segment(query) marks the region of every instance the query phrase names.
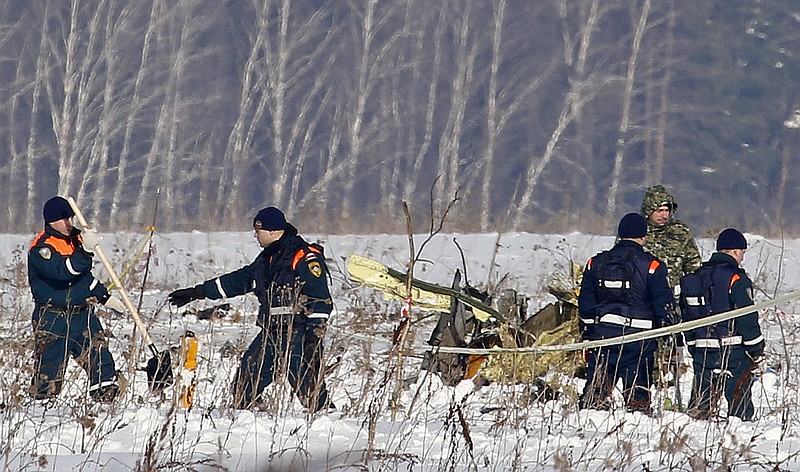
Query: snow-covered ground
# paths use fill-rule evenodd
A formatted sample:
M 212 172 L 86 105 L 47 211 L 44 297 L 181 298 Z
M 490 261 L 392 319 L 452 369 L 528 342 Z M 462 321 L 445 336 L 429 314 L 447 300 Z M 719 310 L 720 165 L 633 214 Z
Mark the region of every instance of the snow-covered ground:
M 26 253 L 31 235 L 0 235 L 0 360 L 5 366 L 0 375 L 0 464 L 3 470 L 233 470 L 237 471 L 274 470 L 404 470 L 427 471 L 454 470 L 800 470 L 798 388 L 797 305 L 794 301 L 761 314 L 768 345 L 765 369 L 755 387 L 758 421 L 749 424 L 733 420 L 695 421 L 684 414 L 659 408 L 654 418 L 638 413 L 579 411 L 569 393 L 545 404 L 532 402 L 527 386 L 493 384 L 477 389 L 469 379 L 454 387 L 443 386 L 436 376 L 421 375 L 397 388 L 397 374 L 386 375 L 389 366 L 398 364 L 387 342 L 397 324 L 400 305 L 346 279 L 345 263 L 352 252 L 404 271 L 410 254 L 406 235 L 305 236 L 326 246 L 336 307 L 327 338 L 328 384 L 338 411 L 308 416 L 282 383 L 267 388 L 271 400 L 262 411 L 239 411 L 230 409 L 229 383 L 241 352 L 255 335 L 256 300 L 252 295 L 229 300 L 230 308 L 209 321 L 192 313 L 221 303 L 194 302 L 187 313 L 165 305 L 166 294 L 174 288 L 190 286 L 248 263 L 259 251 L 251 232 L 157 234 L 146 287 L 142 292 L 143 262 L 135 250 L 119 268 L 131 267 L 124 284 L 135 303 L 142 297 L 141 313 L 159 348 L 175 347 L 188 329 L 199 338 L 199 366 L 191 378 L 196 385 L 194 404 L 190 409 L 176 407 L 180 387 L 170 387 L 160 399 L 148 394 L 144 372 L 134 370 L 149 357 L 127 316 L 102 313 L 102 321 L 114 336 L 110 345 L 119 369 L 129 381 L 124 396 L 111 406 L 96 405 L 85 397 L 86 377 L 71 360 L 67 385 L 56 403 L 33 402 L 26 394 L 31 372 L 30 297 L 26 280 Z M 493 234 L 445 234 L 423 244 L 424 234 L 415 238 L 415 247 L 422 250 L 415 277 L 448 286 L 464 255 L 470 285 L 494 290 L 513 287 L 530 298 L 529 313 L 554 300 L 545 287 L 554 276 L 567 274 L 570 259 L 578 263 L 613 244 L 613 238 L 583 235 Z M 778 241 L 747 235 L 751 246 L 744 264 L 759 289 L 757 301 L 800 290 L 800 240 Z M 112 260 L 118 261 L 142 236 L 108 233 L 101 244 Z M 403 379 L 410 379 L 421 370 L 419 356 L 404 358 Z M 415 344 L 423 344 L 433 325 L 432 317 L 415 325 Z M 713 250 L 713 240 L 700 240 L 704 260 Z M 682 377 L 682 390 L 688 398 L 691 372 Z M 570 379 L 568 387 L 580 391 L 583 380 Z M 675 393 L 668 391 L 655 394 L 659 402 Z M 98 260 L 94 274 L 106 276 Z

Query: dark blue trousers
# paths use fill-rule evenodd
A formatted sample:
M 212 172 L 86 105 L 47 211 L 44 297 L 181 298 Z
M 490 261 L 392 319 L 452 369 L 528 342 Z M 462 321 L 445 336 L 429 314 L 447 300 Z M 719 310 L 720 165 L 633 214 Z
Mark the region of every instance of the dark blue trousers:
M 691 394 L 689 404 L 689 409 L 702 416 L 706 416 L 715 404 L 721 392 L 724 378 L 721 372 L 721 354 L 719 349 L 712 349 L 698 348 L 690 346 L 689 351 L 692 358 L 693 370 L 694 374 Z
M 735 346 L 725 350 L 689 348 L 692 356 L 694 373 L 692 393 L 689 404 L 690 408 L 703 412 L 710 412 L 722 390 L 728 403 L 728 415 L 739 417 L 747 422 L 753 419 L 755 410 L 752 401 L 752 391 L 753 379 L 752 372 L 753 362 L 741 346 Z
M 32 382 L 33 394 L 38 398 L 45 398 L 58 395 L 62 388 L 67 361 L 69 356 L 74 358 L 89 375 L 90 388 L 101 383 L 116 380 L 116 370 L 114 360 L 107 346 L 107 340 L 100 321 L 90 306 L 67 311 L 37 307 L 32 316 L 32 323 L 35 341 L 35 374 Z
M 626 344 L 592 349 L 589 353 L 587 376 L 587 381 L 579 402 L 581 408 L 609 409 L 611 405 L 610 398 L 617 381 L 621 380 L 623 384 L 623 396 L 627 407 L 632 410 L 646 411 L 650 409 L 650 387 L 652 383 L 655 360 L 656 343 L 652 340 L 645 340 Z
M 284 368 L 290 385 L 300 401 L 309 411 L 314 412 L 326 407 L 329 401 L 322 370 L 323 342 L 314 331 L 312 326 L 307 325 L 302 321 L 295 321 L 293 325 L 286 323 L 271 323 L 269 327 L 263 328 L 252 342 L 244 354 L 234 380 L 234 407 L 242 409 L 250 408 L 265 388 L 272 383 Z

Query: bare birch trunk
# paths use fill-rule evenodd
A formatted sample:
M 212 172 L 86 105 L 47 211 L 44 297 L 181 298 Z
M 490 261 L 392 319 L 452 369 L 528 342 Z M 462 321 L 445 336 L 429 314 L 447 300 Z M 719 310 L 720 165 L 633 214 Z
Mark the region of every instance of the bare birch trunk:
M 783 133 L 785 137 L 781 154 L 780 169 L 778 187 L 775 197 L 775 220 L 777 229 L 783 231 L 784 227 L 784 207 L 786 203 L 786 189 L 787 183 L 790 179 L 796 147 L 800 131 L 784 126 Z M 786 115 L 789 116 L 797 110 L 800 103 L 800 89 L 796 89 L 792 94 L 791 98 L 787 99 Z
M 490 66 L 490 75 L 487 102 L 487 137 L 486 150 L 482 165 L 484 169 L 481 190 L 481 204 L 480 227 L 481 231 L 487 231 L 492 223 L 490 216 L 492 212 L 492 187 L 494 164 L 494 152 L 499 130 L 497 126 L 498 88 L 498 71 L 502 57 L 500 52 L 503 34 L 503 22 L 505 18 L 506 0 L 498 0 L 494 8 L 492 42 L 492 56 Z
M 70 18 L 67 19 L 69 29 L 65 34 L 63 57 L 63 62 L 56 65 L 62 67 L 63 83 L 59 90 L 63 93 L 63 103 L 55 89 L 56 85 L 47 81 L 47 89 L 54 131 L 57 143 L 58 153 L 58 162 L 57 166 L 60 179 L 57 185 L 57 194 L 68 195 L 73 189 L 72 181 L 75 172 L 72 151 L 74 122 L 73 118 L 74 94 L 77 87 L 76 81 L 79 74 L 76 66 L 78 45 L 81 41 L 77 37 L 76 27 L 78 2 L 74 0 L 71 4 Z M 53 51 L 54 60 L 58 60 L 58 51 Z
M 434 129 L 434 120 L 438 95 L 438 85 L 442 71 L 442 54 L 443 36 L 446 30 L 447 20 L 445 15 L 447 2 L 443 2 L 438 12 L 436 26 L 433 34 L 432 43 L 433 50 L 432 71 L 424 104 L 425 114 L 425 131 L 416 154 L 411 163 L 411 169 L 408 178 L 404 179 L 402 195 L 402 201 L 414 201 L 414 196 L 421 182 L 421 170 L 432 144 Z M 421 36 L 417 45 L 417 57 L 422 60 L 421 55 L 425 53 Z M 415 80 L 420 80 L 420 73 L 415 73 Z
M 378 0 L 365 0 L 365 7 L 361 23 L 360 50 L 360 55 L 358 63 L 357 86 L 353 92 L 354 108 L 351 113 L 349 130 L 349 151 L 346 158 L 347 163 L 346 170 L 342 184 L 343 190 L 343 196 L 341 210 L 342 217 L 346 222 L 353 217 L 352 206 L 354 198 L 353 189 L 358 176 L 356 172 L 358 168 L 357 163 L 361 155 L 363 135 L 362 130 L 365 109 L 367 100 L 371 94 L 372 87 L 370 70 L 373 66 L 372 50 L 375 31 L 375 11 Z
M 586 74 L 585 69 L 593 33 L 599 20 L 605 12 L 599 8 L 599 0 L 592 0 L 586 20 L 581 23 L 580 42 L 577 57 L 574 61 L 575 79 L 571 82 L 570 89 L 565 97 L 559 117 L 547 143 L 541 159 L 529 166 L 524 185 L 524 190 L 516 209 L 513 226 L 517 228 L 521 227 L 526 213 L 533 202 L 533 195 L 542 173 L 553 157 L 557 145 L 566 129 L 576 117 L 580 115 L 582 106 L 596 95 L 605 82 L 599 81 L 593 83 L 585 78 Z M 571 58 L 570 51 L 565 51 L 567 58 Z
M 141 53 L 135 77 L 130 105 L 125 121 L 123 140 L 118 162 L 118 166 L 111 203 L 110 220 L 117 221 L 119 213 L 125 210 L 120 207 L 124 192 L 127 188 L 127 179 L 129 171 L 129 164 L 135 164 L 135 156 L 131 156 L 132 137 L 137 124 L 145 94 L 143 84 L 147 76 L 151 54 L 151 48 L 153 44 L 153 38 L 156 34 L 156 27 L 161 14 L 160 0 L 153 0 L 148 21 L 145 30 Z
M 614 215 L 616 211 L 617 201 L 622 178 L 622 169 L 625 153 L 628 144 L 630 129 L 631 102 L 633 98 L 639 54 L 642 38 L 647 27 L 651 4 L 650 0 L 644 0 L 638 22 L 635 29 L 629 58 L 622 104 L 622 111 L 617 140 L 616 150 L 609 191 L 609 196 L 606 211 L 609 216 Z
M 663 78 L 660 87 L 660 108 L 658 116 L 658 122 L 655 152 L 651 184 L 656 184 L 663 181 L 663 177 L 667 132 L 670 100 L 669 93 L 671 82 L 675 40 L 674 36 L 675 30 L 676 14 L 673 0 L 669 0 L 668 5 L 665 54 Z
M 170 136 L 172 132 L 172 111 L 174 104 L 178 99 L 179 83 L 185 63 L 183 55 L 183 44 L 185 29 L 183 29 L 177 44 L 172 45 L 173 50 L 171 54 L 169 74 L 165 87 L 164 99 L 159 109 L 154 127 L 154 135 L 151 146 L 146 156 L 142 180 L 137 192 L 136 200 L 137 204 L 134 208 L 133 215 L 133 221 L 144 221 L 145 216 L 150 200 L 148 196 L 155 192 L 167 167 L 169 159 L 163 156 L 168 150 Z M 165 191 L 164 200 L 172 201 L 172 191 Z M 164 182 L 171 182 L 168 176 L 164 175 Z M 168 219 L 170 210 L 166 208 L 165 213 Z
M 336 56 L 331 50 L 335 30 L 323 26 L 324 11 L 320 10 L 308 17 L 300 18 L 294 14 L 289 0 L 284 0 L 279 3 L 252 1 L 255 14 L 253 31 L 250 35 L 248 56 L 243 68 L 237 118 L 230 133 L 222 167 L 223 195 L 219 203 L 219 212 L 231 210 L 223 207 L 235 204 L 234 212 L 240 212 L 246 189 L 246 178 L 251 170 L 258 168 L 268 177 L 262 186 L 267 188 L 268 204 L 280 206 L 288 213 L 293 213 L 298 205 L 301 178 L 309 176 L 305 166 L 317 164 L 308 159 L 313 150 L 314 139 L 321 121 L 335 94 L 328 81 L 331 65 Z M 257 144 L 261 147 L 268 145 L 268 155 L 255 156 L 253 150 Z M 306 88 L 299 84 L 311 84 Z
M 25 209 L 25 220 L 27 226 L 40 226 L 40 219 L 35 217 L 39 212 L 34 207 L 38 194 L 33 177 L 35 173 L 37 158 L 36 151 L 38 144 L 35 119 L 31 118 L 27 145 L 24 154 L 19 155 L 25 159 L 25 165 L 20 167 L 25 169 L 26 188 L 28 197 Z M 39 49 L 37 56 L 31 103 L 31 117 L 36 117 L 40 112 L 40 100 L 45 86 L 48 54 L 47 47 L 47 37 L 46 26 L 48 19 L 49 8 L 45 8 L 41 26 Z M 12 164 L 12 171 L 18 167 L 19 163 Z M 14 158 L 18 157 L 15 153 Z
M 113 15 L 110 7 L 105 15 L 102 51 L 98 53 L 106 70 L 106 74 L 97 78 L 98 81 L 104 78 L 104 84 L 101 102 L 102 106 L 97 125 L 97 133 L 91 147 L 91 160 L 93 165 L 87 165 L 84 171 L 83 182 L 90 182 L 94 173 L 96 182 L 93 187 L 95 195 L 89 202 L 93 215 L 100 215 L 102 206 L 107 202 L 109 193 L 107 186 L 107 174 L 115 169 L 109 169 L 109 144 L 113 139 L 113 129 L 117 123 L 116 117 L 118 109 L 115 99 L 116 90 L 114 78 L 122 74 L 112 50 L 113 23 Z M 114 220 L 108 219 L 108 215 L 103 215 L 102 221 L 107 225 L 113 224 Z
M 444 179 L 442 192 L 437 199 L 437 206 L 443 209 L 461 186 L 459 170 L 462 160 L 460 153 L 460 147 L 466 115 L 466 105 L 469 97 L 476 57 L 477 44 L 473 39 L 470 22 L 471 18 L 471 4 L 467 3 L 462 15 L 456 23 L 455 38 L 455 71 L 451 80 L 451 97 L 447 122 L 439 145 L 439 157 L 438 174 Z
M 243 68 L 237 118 L 228 137 L 225 155 L 221 166 L 220 189 L 221 196 L 217 201 L 217 215 L 222 215 L 233 201 L 238 205 L 245 165 L 250 159 L 249 151 L 251 143 L 246 138 L 254 136 L 248 130 L 256 121 L 261 120 L 266 109 L 269 96 L 266 86 L 266 79 L 260 75 L 259 68 L 262 52 L 268 58 L 268 12 L 271 2 L 254 2 L 255 22 L 254 34 L 249 38 L 250 45 L 249 54 Z M 267 58 L 267 67 L 271 66 L 270 62 Z

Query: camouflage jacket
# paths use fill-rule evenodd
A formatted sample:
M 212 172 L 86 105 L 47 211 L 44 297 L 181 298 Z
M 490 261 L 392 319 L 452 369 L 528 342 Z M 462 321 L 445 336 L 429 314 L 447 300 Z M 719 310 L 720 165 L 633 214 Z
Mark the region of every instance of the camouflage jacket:
M 678 285 L 681 276 L 692 272 L 699 268 L 702 262 L 697 245 L 687 226 L 681 220 L 671 219 L 664 226 L 658 227 L 648 223 L 648 235 L 644 246 L 645 250 L 649 252 L 666 264 L 668 273 L 668 282 L 671 288 Z
M 641 213 L 648 221 L 648 235 L 643 248 L 667 265 L 669 286 L 674 287 L 678 285 L 681 277 L 698 269 L 702 262 L 697 245 L 687 225 L 679 220 L 672 217 L 678 206 L 676 199 L 661 185 L 654 185 L 647 189 L 642 202 Z M 668 205 L 671 209 L 671 214 L 665 225 L 659 227 L 653 224 L 649 219 L 652 212 L 662 205 Z

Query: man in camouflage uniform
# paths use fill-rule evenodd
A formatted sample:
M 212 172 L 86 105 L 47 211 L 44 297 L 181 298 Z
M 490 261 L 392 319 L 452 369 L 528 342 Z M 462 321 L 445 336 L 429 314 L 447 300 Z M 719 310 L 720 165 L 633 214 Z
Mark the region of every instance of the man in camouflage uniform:
M 642 201 L 641 214 L 647 219 L 648 227 L 648 235 L 644 248 L 667 265 L 669 286 L 673 288 L 677 286 L 681 277 L 698 269 L 702 262 L 697 245 L 688 227 L 681 220 L 673 218 L 678 206 L 674 197 L 661 185 L 656 185 L 648 188 Z
M 642 202 L 641 213 L 647 220 L 648 233 L 644 248 L 667 265 L 669 287 L 674 290 L 678 286 L 681 277 L 698 269 L 702 262 L 697 245 L 689 229 L 685 223 L 673 217 L 677 209 L 677 200 L 661 185 L 654 185 L 647 189 Z M 672 368 L 677 372 L 677 363 L 681 362 L 679 353 L 682 348 L 674 349 L 672 345 L 683 346 L 683 335 L 677 335 L 672 343 L 660 342 L 657 369 L 659 373 L 656 377 L 662 383 L 670 369 L 670 363 L 673 363 Z M 681 403 L 680 392 L 676 386 L 677 402 Z M 672 319 L 673 324 L 679 319 Z M 676 384 L 678 379 L 675 374 Z

